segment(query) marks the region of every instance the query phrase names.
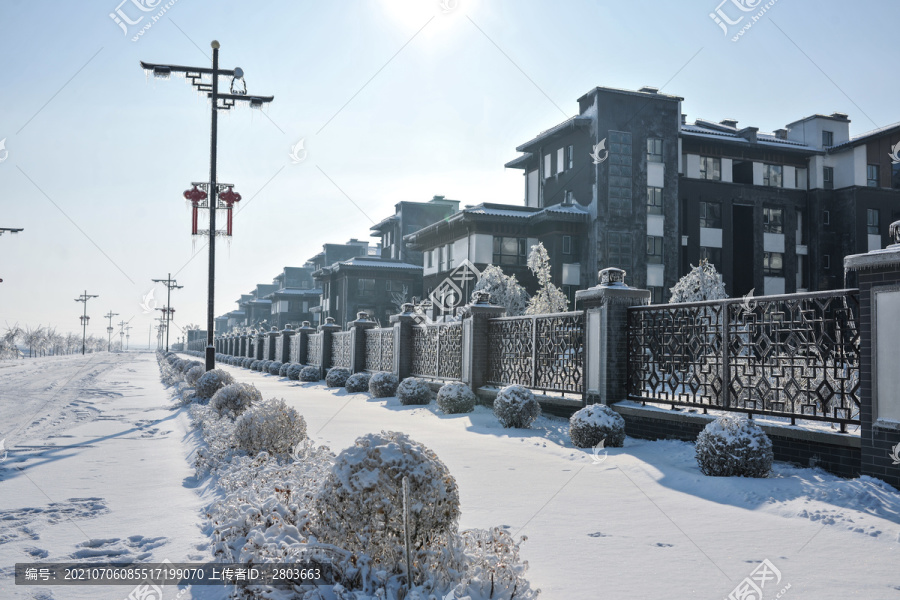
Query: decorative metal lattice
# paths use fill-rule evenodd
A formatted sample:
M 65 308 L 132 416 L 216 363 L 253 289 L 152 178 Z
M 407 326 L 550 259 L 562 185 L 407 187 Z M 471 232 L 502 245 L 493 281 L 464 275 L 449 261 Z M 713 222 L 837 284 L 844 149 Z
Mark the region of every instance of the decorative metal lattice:
M 351 331 L 336 332 L 331 335 L 331 366 L 336 367 L 351 368 L 351 355 L 352 351 L 351 342 Z
M 444 324 L 438 324 L 420 325 L 413 327 L 412 335 L 413 349 L 411 374 L 415 376 L 442 379 L 461 379 L 462 373 L 462 322 L 452 322 Z
M 489 320 L 488 383 L 492 385 L 502 385 L 519 384 L 536 390 L 583 393 L 584 389 L 584 315 L 581 311 L 534 316 L 497 318 Z
M 322 334 L 320 333 L 308 335 L 308 341 L 306 363 L 307 365 L 316 366 L 320 366 L 320 360 L 321 354 L 320 350 L 322 341 L 321 342 Z
M 844 431 L 846 423 L 859 423 L 859 335 L 857 323 L 859 300 L 857 290 L 839 290 L 744 300 L 730 300 L 628 308 L 628 395 L 633 400 L 697 406 L 757 414 L 768 414 L 785 417 L 838 422 Z
M 365 330 L 366 342 L 366 370 L 371 372 L 384 371 L 393 371 L 394 341 L 394 329 L 391 327 L 385 328 L 369 329 Z
M 300 341 L 302 336 L 298 334 L 292 337 L 290 343 L 290 361 L 293 363 L 300 363 L 300 358 L 299 354 L 300 352 Z

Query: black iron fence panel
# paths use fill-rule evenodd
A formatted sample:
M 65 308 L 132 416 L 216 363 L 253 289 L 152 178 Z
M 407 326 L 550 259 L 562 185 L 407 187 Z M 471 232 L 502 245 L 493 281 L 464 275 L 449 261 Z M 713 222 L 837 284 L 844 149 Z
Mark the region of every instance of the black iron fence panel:
M 628 309 L 628 396 L 633 400 L 687 405 L 785 417 L 836 422 L 842 425 L 859 422 L 859 367 L 858 290 L 833 291 L 693 303 L 633 307 Z
M 292 336 L 290 343 L 290 359 L 292 363 L 300 363 L 300 358 L 299 354 L 300 352 L 301 334 Z
M 413 376 L 441 379 L 452 379 L 459 380 L 462 376 L 462 322 L 452 322 L 439 324 L 419 325 L 412 328 L 412 342 L 413 346 L 411 372 Z
M 308 337 L 306 364 L 313 366 L 320 366 L 321 358 L 322 333 L 317 333 L 315 334 L 310 334 Z
M 343 332 L 336 332 L 332 334 L 331 339 L 332 348 L 331 361 L 331 366 L 336 367 L 351 368 L 351 356 L 352 352 L 351 339 L 351 331 L 345 331 Z
M 385 371 L 393 371 L 394 343 L 394 330 L 391 326 L 387 328 L 378 328 L 365 330 L 366 342 L 366 370 L 370 372 Z
M 517 317 L 505 317 L 488 320 L 488 383 L 496 386 L 517 384 L 541 391 L 584 393 L 584 312 L 571 312 L 545 315 Z

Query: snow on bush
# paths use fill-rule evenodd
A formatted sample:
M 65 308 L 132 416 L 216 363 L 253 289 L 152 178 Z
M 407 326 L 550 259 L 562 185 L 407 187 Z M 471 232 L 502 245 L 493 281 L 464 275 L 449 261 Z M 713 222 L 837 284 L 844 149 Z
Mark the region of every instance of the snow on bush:
M 437 406 L 446 414 L 452 414 L 473 412 L 477 399 L 473 391 L 467 385 L 460 383 L 447 383 L 440 388 L 437 394 Z
M 369 391 L 370 374 L 365 372 L 352 374 L 346 381 L 345 388 L 348 392 L 355 393 Z
M 402 405 L 425 405 L 430 403 L 432 397 L 432 393 L 427 381 L 421 378 L 410 377 L 403 380 L 397 388 L 396 394 Z
M 319 367 L 313 366 L 305 366 L 300 370 L 299 375 L 299 380 L 306 382 L 317 382 L 321 380 L 321 372 Z
M 241 366 L 246 369 L 250 369 L 252 366 L 253 361 L 254 363 L 254 359 L 247 357 L 249 358 L 244 358 L 242 361 Z
M 191 367 L 185 375 L 185 381 L 189 386 L 194 387 L 196 386 L 198 381 L 202 375 L 206 372 L 204 366 L 196 365 Z
M 183 361 L 181 364 L 181 371 L 185 374 L 191 369 L 196 366 L 203 367 L 205 371 L 205 365 L 199 361 Z
M 506 275 L 499 266 L 488 265 L 482 272 L 479 280 L 472 291 L 484 291 L 490 293 L 490 303 L 502 306 L 506 309 L 507 316 L 516 316 L 523 315 L 528 304 L 528 295 L 524 287 L 519 284 L 515 275 Z
M 520 385 L 510 385 L 501 389 L 494 401 L 493 406 L 494 413 L 504 428 L 528 428 L 541 414 L 541 409 L 531 390 Z
M 265 359 L 267 360 L 261 360 L 257 366 L 257 370 L 260 372 L 264 373 L 268 373 L 268 367 L 271 363 L 272 361 Z
M 389 397 L 395 395 L 399 382 L 398 377 L 391 372 L 384 371 L 371 374 L 369 382 L 369 391 L 374 397 L 378 398 Z
M 233 377 L 226 371 L 219 369 L 213 369 L 203 374 L 198 381 L 196 387 L 196 395 L 202 399 L 210 399 L 218 390 L 226 385 L 234 383 Z
M 771 468 L 773 460 L 772 442 L 758 425 L 748 419 L 730 416 L 722 416 L 708 424 L 698 436 L 695 446 L 696 457 L 702 474 L 713 476 L 729 476 L 766 477 Z
M 250 364 L 249 369 L 253 371 L 257 371 L 260 363 L 262 362 L 260 361 L 255 359 L 253 360 L 252 360 Z
M 296 381 L 299 380 L 301 370 L 305 367 L 299 363 L 290 363 L 287 371 L 287 375 L 288 379 Z
M 535 600 L 538 596 L 541 590 L 533 590 L 524 576 L 529 564 L 519 558 L 520 545 L 528 539 L 523 535 L 517 543 L 511 535 L 498 526 L 487 530 L 468 530 L 461 533 L 462 549 L 465 555 L 466 571 L 462 582 L 453 588 L 454 593 L 450 598 L 458 598 L 512 600 Z
M 531 247 L 527 262 L 527 265 L 537 280 L 540 287 L 528 302 L 528 306 L 525 313 L 530 315 L 563 312 L 568 310 L 568 300 L 565 294 L 556 286 L 552 282 L 550 258 L 542 242 Z
M 669 303 L 693 302 L 722 299 L 727 297 L 722 277 L 717 271 L 714 265 L 703 259 L 698 266 L 693 266 L 690 272 L 679 279 L 675 286 L 670 289 L 671 296 Z
M 291 363 L 287 362 L 286 363 L 282 363 L 279 369 L 278 374 L 279 377 L 287 377 L 287 372 L 290 367 L 291 367 Z
M 437 585 L 456 575 L 463 566 L 455 555 L 451 541 L 456 537 L 459 514 L 459 496 L 456 482 L 445 465 L 431 450 L 402 433 L 384 432 L 358 437 L 353 446 L 340 453 L 314 502 L 314 528 L 319 541 L 341 547 L 359 558 L 368 557 L 359 570 L 341 573 L 342 585 L 355 587 L 363 583 L 360 578 L 371 577 L 369 570 L 385 570 L 387 579 L 405 572 L 402 483 L 404 475 L 409 478 L 409 533 L 414 570 L 413 581 L 417 586 L 432 580 Z
M 327 387 L 344 387 L 351 374 L 350 370 L 342 367 L 333 367 L 327 371 L 325 379 Z
M 620 415 L 605 405 L 599 404 L 592 404 L 579 410 L 570 417 L 570 437 L 574 446 L 581 448 L 592 448 L 603 442 L 605 447 L 622 447 L 625 439 L 625 421 Z
M 254 404 L 262 401 L 262 394 L 256 387 L 251 384 L 243 383 L 233 383 L 223 387 L 214 393 L 209 403 L 210 407 L 217 411 L 220 415 L 235 418 Z
M 268 373 L 272 375 L 279 375 L 280 370 L 283 364 L 279 361 L 271 361 L 268 365 Z
M 251 455 L 261 452 L 266 452 L 272 455 L 289 455 L 297 445 L 307 437 L 305 420 L 296 410 L 286 405 L 283 399 L 272 399 L 253 405 L 235 420 L 234 435 L 237 447 Z

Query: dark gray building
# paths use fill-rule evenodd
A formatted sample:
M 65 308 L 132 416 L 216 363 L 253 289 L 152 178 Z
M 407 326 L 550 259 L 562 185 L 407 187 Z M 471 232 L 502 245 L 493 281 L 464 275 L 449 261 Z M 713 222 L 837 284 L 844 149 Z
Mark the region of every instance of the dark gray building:
M 459 200 L 448 200 L 443 196 L 434 196 L 431 200 L 424 202 L 416 202 L 402 201 L 395 204 L 395 213 L 370 228 L 373 236 L 381 238 L 381 258 L 397 260 L 411 264 L 423 265 L 423 252 L 408 246 L 402 241 L 405 236 L 442 220 L 458 212 L 459 208 Z

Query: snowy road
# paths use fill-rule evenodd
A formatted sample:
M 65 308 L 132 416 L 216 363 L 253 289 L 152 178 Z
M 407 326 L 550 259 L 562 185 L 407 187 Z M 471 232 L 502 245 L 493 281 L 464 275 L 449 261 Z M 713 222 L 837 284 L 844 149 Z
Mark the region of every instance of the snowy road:
M 395 399 L 381 400 L 225 366 L 239 380 L 256 384 L 266 397 L 282 396 L 306 417 L 311 437 L 339 452 L 361 434 L 386 429 L 402 431 L 433 449 L 457 479 L 462 505 L 462 528 L 507 525 L 511 532 L 529 536 L 522 555 L 530 562 L 529 579 L 550 599 L 726 598 L 766 558 L 778 571 L 779 579 L 768 580 L 762 599 L 794 598 L 882 600 L 900 597 L 900 494 L 872 480 L 842 480 L 820 471 L 779 465 L 769 479 L 709 478 L 699 474 L 689 443 L 627 439 L 625 447 L 597 457 L 569 445 L 565 420 L 541 418 L 534 430 L 504 430 L 485 407 L 467 415 L 444 416 L 430 407 L 404 407 Z M 0 598 L 79 599 L 126 599 L 130 590 L 123 587 L 71 587 L 15 588 L 10 580 L 11 564 L 35 559 L 51 561 L 128 559 L 190 561 L 209 559 L 208 540 L 201 530 L 203 508 L 215 499 L 192 479 L 187 415 L 183 409 L 174 410 L 168 392 L 160 383 L 153 355 L 96 355 L 0 363 L 0 434 L 10 452 L 0 471 Z M 181 598 L 214 597 L 215 590 L 195 588 Z M 165 599 L 175 598 L 178 590 L 167 587 Z

